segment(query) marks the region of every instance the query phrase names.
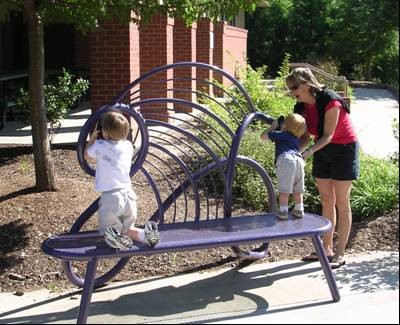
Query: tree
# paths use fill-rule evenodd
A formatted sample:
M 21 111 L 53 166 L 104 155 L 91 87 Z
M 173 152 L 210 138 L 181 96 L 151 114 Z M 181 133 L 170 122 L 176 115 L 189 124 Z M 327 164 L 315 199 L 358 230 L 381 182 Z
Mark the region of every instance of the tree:
M 281 64 L 285 52 L 289 52 L 288 43 L 288 32 L 289 28 L 288 19 L 293 5 L 291 0 L 269 0 L 266 6 L 257 8 L 254 13 L 247 14 L 246 23 L 246 27 L 248 30 L 248 54 L 252 67 L 260 67 L 264 65 L 268 67 L 267 73 L 271 75 L 275 75 Z
M 397 51 L 397 61 L 398 59 L 398 47 L 394 46 L 398 40 L 399 18 L 399 0 L 393 0 L 377 1 L 373 0 L 336 0 L 331 3 L 331 14 L 330 23 L 334 38 L 329 47 L 333 57 L 338 58 L 345 70 L 350 71 L 357 65 L 362 71 L 366 80 L 371 80 L 371 76 L 372 69 L 382 55 L 387 56 Z
M 157 12 L 174 17 L 179 17 L 189 24 L 205 15 L 211 19 L 219 19 L 222 15 L 228 19 L 232 18 L 240 8 L 246 10 L 254 10 L 259 0 L 169 0 L 147 1 L 125 0 L 3 0 L 0 3 L 0 19 L 5 20 L 11 11 L 21 11 L 27 22 L 29 46 L 29 72 L 30 116 L 32 128 L 32 137 L 36 183 L 36 191 L 55 191 L 56 187 L 50 147 L 48 139 L 47 124 L 44 100 L 44 25 L 48 23 L 63 23 L 74 24 L 78 30 L 86 31 L 99 28 L 101 20 L 116 19 L 122 22 L 135 21 L 133 22 L 145 21 Z

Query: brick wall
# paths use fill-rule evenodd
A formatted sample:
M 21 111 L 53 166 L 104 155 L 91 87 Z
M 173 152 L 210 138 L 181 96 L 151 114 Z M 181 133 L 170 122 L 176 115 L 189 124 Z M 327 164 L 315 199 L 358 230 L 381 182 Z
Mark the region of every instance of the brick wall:
M 102 25 L 102 29 L 91 33 L 90 36 L 90 52 L 91 56 L 90 63 L 91 101 L 92 112 L 111 101 L 123 88 L 139 76 L 139 56 L 138 58 L 139 35 L 137 26 L 133 23 L 123 24 L 112 22 L 107 22 Z
M 140 26 L 140 73 L 143 74 L 154 68 L 173 63 L 173 35 L 174 19 L 156 13 L 149 22 Z M 158 81 L 172 79 L 173 75 L 172 69 L 157 74 L 156 76 L 142 83 L 141 88 L 141 99 L 152 97 L 163 97 L 172 98 L 173 81 L 159 83 Z M 168 121 L 170 116 L 173 116 L 172 105 L 161 104 L 142 106 L 141 109 L 144 116 L 158 119 Z
M 197 24 L 195 23 L 188 28 L 181 19 L 175 19 L 173 38 L 173 62 L 185 62 L 196 61 L 196 36 Z M 196 93 L 186 92 L 178 89 L 188 89 L 194 91 L 196 90 L 196 67 L 190 68 L 174 69 L 174 98 L 183 99 L 189 101 L 196 101 Z M 186 106 L 180 105 L 173 105 L 176 112 L 190 112 L 193 110 Z M 194 78 L 191 80 L 188 78 Z
M 196 48 L 196 55 L 197 61 L 213 65 L 213 44 L 209 41 L 214 38 L 214 27 L 208 18 L 203 18 L 198 21 L 197 27 Z M 202 69 L 198 68 L 196 72 L 198 80 L 212 80 L 213 76 L 212 70 L 206 69 Z M 197 83 L 197 90 L 205 92 L 211 95 L 213 91 L 208 84 L 201 83 Z M 215 44 L 215 39 L 213 43 Z
M 219 22 L 214 26 L 215 33 L 215 37 L 214 62 L 215 65 L 223 69 L 233 76 L 237 78 L 237 68 L 246 66 L 247 48 L 247 30 L 228 25 L 226 22 Z M 230 84 L 227 79 L 217 75 L 215 79 L 222 83 L 226 86 Z

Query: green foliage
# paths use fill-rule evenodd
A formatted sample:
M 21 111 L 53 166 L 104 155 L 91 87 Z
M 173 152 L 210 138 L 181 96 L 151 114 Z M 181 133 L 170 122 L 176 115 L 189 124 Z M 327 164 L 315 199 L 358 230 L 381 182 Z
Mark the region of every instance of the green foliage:
M 65 118 L 71 108 L 76 102 L 89 88 L 89 81 L 79 78 L 75 81 L 73 81 L 73 75 L 69 73 L 64 69 L 62 75 L 58 76 L 56 83 L 50 83 L 44 86 L 46 116 L 53 133 L 56 126 L 59 125 L 61 119 Z M 20 95 L 17 99 L 16 104 L 25 114 L 25 122 L 30 120 L 30 115 L 29 92 L 21 87 L 20 91 Z
M 267 2 L 266 7 L 258 7 L 253 13 L 249 13 L 246 17 L 246 27 L 248 30 L 248 53 L 250 64 L 254 67 L 259 67 L 265 65 L 269 66 L 269 74 L 275 75 L 279 68 L 283 59 L 283 54 L 288 51 L 287 37 L 289 29 L 288 17 L 291 10 L 292 4 L 292 0 L 273 0 Z
M 369 217 L 381 215 L 383 213 L 398 208 L 399 200 L 399 170 L 397 165 L 387 160 L 380 159 L 361 154 L 360 157 L 360 178 L 354 184 L 351 196 L 351 203 L 354 220 L 361 220 Z
M 278 77 L 274 86 L 270 89 L 267 88 L 263 81 L 267 69 L 266 65 L 255 69 L 253 69 L 248 63 L 245 68 L 239 69 L 239 78 L 252 99 L 257 109 L 272 117 L 278 117 L 281 115 L 287 115 L 292 109 L 295 102 L 294 98 L 288 95 L 284 87 L 284 79 L 289 70 L 289 55 L 286 55 L 283 62 L 278 71 Z
M 44 0 L 42 1 L 35 1 L 35 7 L 37 15 L 43 23 L 61 23 L 74 24 L 76 28 L 81 30 L 86 31 L 99 27 L 99 22 L 103 20 L 116 19 L 123 22 L 134 21 L 148 21 L 153 14 L 158 13 L 182 18 L 188 25 L 204 16 L 217 20 L 223 15 L 228 20 L 234 17 L 240 8 L 246 11 L 254 11 L 259 1 L 257 0 L 221 0 L 215 1 L 193 0 L 175 0 L 147 1 L 143 4 L 141 1 L 123 0 L 73 1 L 56 1 Z M 6 19 L 7 13 L 11 10 L 22 10 L 25 0 L 0 1 L 0 19 Z
M 235 177 L 233 189 L 236 197 L 242 198 L 244 204 L 248 207 L 258 210 L 265 209 L 266 195 L 265 188 L 260 178 L 256 174 L 256 173 L 245 166 L 238 165 L 235 171 Z M 242 141 L 239 154 L 244 156 L 251 157 L 263 166 L 271 178 L 276 189 L 276 181 L 274 165 L 274 145 L 270 142 L 261 141 L 260 136 L 261 132 L 253 131 L 249 131 L 245 136 Z
M 392 129 L 394 138 L 397 140 L 398 143 L 399 139 L 399 120 L 395 118 L 392 124 Z M 399 165 L 399 152 L 397 151 L 390 156 L 391 161 L 392 161 L 398 165 Z
M 247 16 L 246 26 L 249 30 L 248 35 L 250 61 L 253 67 L 267 65 L 274 74 L 285 52 L 292 53 L 292 62 L 304 62 L 313 64 L 322 60 L 334 60 L 336 65 L 339 69 L 335 75 L 344 75 L 348 79 L 354 79 L 376 81 L 389 84 L 398 88 L 399 80 L 398 60 L 399 46 L 399 0 L 376 1 L 372 0 L 270 0 L 267 6 L 259 8 L 252 14 Z

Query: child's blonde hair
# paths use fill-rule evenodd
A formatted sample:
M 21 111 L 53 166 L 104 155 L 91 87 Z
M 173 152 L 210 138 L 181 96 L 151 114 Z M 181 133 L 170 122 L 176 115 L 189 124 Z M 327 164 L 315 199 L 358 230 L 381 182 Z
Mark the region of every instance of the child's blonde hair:
M 112 140 L 116 140 L 117 141 L 126 139 L 129 133 L 130 127 L 128 120 L 120 113 L 115 111 L 111 111 L 104 114 L 102 118 L 101 124 L 103 132 Z
M 304 133 L 306 130 L 306 126 L 305 119 L 300 115 L 296 113 L 292 113 L 286 117 L 284 121 L 284 125 L 285 131 L 292 133 L 293 135 L 297 137 L 301 137 Z

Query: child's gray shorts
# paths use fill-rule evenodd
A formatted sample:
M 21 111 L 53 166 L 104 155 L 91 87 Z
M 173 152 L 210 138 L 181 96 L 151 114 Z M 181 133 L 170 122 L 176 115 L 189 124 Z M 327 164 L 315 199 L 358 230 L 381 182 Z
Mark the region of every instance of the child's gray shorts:
M 278 188 L 280 193 L 304 193 L 304 159 L 294 154 L 281 154 L 277 159 L 276 167 L 278 183 Z
M 102 192 L 99 202 L 98 219 L 98 230 L 102 235 L 108 226 L 113 226 L 121 232 L 119 233 L 125 233 L 134 226 L 137 216 L 137 198 L 132 188 L 120 189 Z

